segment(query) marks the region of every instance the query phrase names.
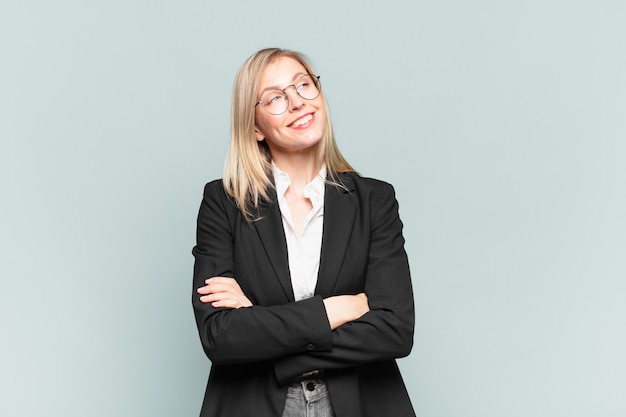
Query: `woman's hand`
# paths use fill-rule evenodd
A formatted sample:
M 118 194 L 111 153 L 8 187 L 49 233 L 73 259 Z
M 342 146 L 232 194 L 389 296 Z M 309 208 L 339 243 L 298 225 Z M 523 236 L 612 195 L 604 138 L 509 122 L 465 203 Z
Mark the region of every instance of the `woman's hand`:
M 357 319 L 370 311 L 367 296 L 364 292 L 356 295 L 343 295 L 330 297 L 323 300 L 326 310 L 328 319 L 332 330 L 333 330 L 342 325 Z
M 226 277 L 213 277 L 204 281 L 206 285 L 197 289 L 198 294 L 200 294 L 200 301 L 204 303 L 211 303 L 212 307 L 216 308 L 220 307 L 237 309 L 243 307 L 249 307 L 253 305 L 243 292 L 235 279 Z

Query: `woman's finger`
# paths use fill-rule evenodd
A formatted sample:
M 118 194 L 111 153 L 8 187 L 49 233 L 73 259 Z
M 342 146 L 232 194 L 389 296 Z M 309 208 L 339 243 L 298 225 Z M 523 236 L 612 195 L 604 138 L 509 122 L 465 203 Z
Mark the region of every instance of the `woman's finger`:
M 201 294 L 205 294 L 221 292 L 230 292 L 234 294 L 243 294 L 243 292 L 238 285 L 234 286 L 230 284 L 218 283 L 211 283 L 200 288 L 196 291 Z

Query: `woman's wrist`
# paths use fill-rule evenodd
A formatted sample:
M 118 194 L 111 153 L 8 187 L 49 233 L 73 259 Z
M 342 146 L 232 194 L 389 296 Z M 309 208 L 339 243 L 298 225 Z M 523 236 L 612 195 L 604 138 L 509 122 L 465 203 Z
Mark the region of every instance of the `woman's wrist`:
M 357 319 L 369 311 L 369 307 L 367 301 L 367 296 L 363 293 L 355 295 L 342 295 L 329 297 L 323 300 L 329 322 L 332 330 L 336 329 L 342 325 Z

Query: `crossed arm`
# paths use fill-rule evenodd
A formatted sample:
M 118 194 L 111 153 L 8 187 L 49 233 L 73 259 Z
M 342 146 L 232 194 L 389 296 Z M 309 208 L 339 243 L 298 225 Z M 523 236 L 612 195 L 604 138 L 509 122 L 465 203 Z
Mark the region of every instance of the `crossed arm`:
M 235 309 L 249 307 L 253 305 L 244 293 L 235 279 L 227 277 L 213 277 L 206 280 L 204 286 L 197 289 L 198 294 L 200 294 L 200 301 L 204 303 L 210 303 L 213 308 L 233 308 Z M 328 297 L 323 300 L 324 305 L 331 330 L 334 330 L 342 325 L 355 320 L 359 318 L 370 310 L 368 303 L 366 293 L 361 293 L 356 295 L 341 295 Z

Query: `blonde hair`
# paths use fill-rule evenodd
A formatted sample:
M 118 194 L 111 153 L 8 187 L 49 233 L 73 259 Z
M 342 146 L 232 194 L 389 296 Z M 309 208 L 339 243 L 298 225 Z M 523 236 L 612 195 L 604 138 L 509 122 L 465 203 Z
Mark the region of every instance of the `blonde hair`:
M 279 57 L 289 57 L 300 63 L 309 74 L 314 74 L 312 66 L 303 54 L 295 51 L 271 48 L 258 51 L 247 59 L 238 71 L 233 85 L 231 115 L 231 134 L 230 147 L 223 178 L 224 189 L 233 199 L 248 222 L 253 221 L 261 203 L 270 200 L 269 191 L 273 186 L 270 149 L 265 141 L 257 141 L 255 135 L 255 108 L 261 76 L 267 65 Z M 355 171 L 345 159 L 336 145 L 332 129 L 327 103 L 322 90 L 321 95 L 326 117 L 325 130 L 316 150 L 319 161 L 325 163 L 331 182 L 337 183 L 337 174 Z

